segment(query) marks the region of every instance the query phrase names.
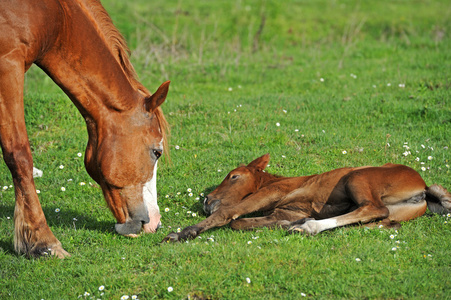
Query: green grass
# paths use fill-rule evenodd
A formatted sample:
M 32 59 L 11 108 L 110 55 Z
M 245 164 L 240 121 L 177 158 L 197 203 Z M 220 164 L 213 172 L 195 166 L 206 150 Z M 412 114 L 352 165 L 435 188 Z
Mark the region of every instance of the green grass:
M 450 162 L 451 88 L 451 8 L 447 1 L 215 1 L 105 1 L 104 5 L 131 46 L 133 63 L 143 83 L 153 92 L 164 80 L 172 80 L 169 97 L 163 107 L 172 129 L 171 146 L 172 165 L 163 158 L 158 175 L 159 202 L 164 227 L 156 234 L 130 239 L 114 234 L 114 218 L 106 206 L 101 191 L 88 176 L 78 153 L 84 153 L 87 135 L 83 119 L 65 95 L 36 67 L 26 74 L 25 96 L 27 125 L 36 167 L 44 171 L 44 177 L 36 179 L 42 205 L 52 230 L 73 257 L 65 260 L 49 259 L 29 260 L 13 252 L 14 190 L 10 188 L 0 190 L 0 299 L 87 299 L 119 299 L 123 295 L 137 295 L 141 299 L 163 298 L 272 299 L 313 298 L 387 299 L 451 298 L 451 219 L 430 214 L 404 224 L 399 231 L 357 228 L 341 228 L 312 237 L 289 235 L 285 231 L 264 229 L 247 232 L 233 231 L 228 227 L 213 230 L 188 243 L 160 246 L 159 242 L 171 231 L 196 223 L 205 218 L 195 197 L 210 190 L 222 180 L 228 171 L 265 153 L 271 153 L 270 172 L 288 176 L 313 174 L 344 166 L 378 165 L 390 162 L 406 164 L 418 170 L 428 184 L 439 183 L 451 189 Z M 9 186 L 13 181 L 4 163 L 0 167 L 0 187 Z M 194 196 L 188 196 L 187 188 L 192 189 Z

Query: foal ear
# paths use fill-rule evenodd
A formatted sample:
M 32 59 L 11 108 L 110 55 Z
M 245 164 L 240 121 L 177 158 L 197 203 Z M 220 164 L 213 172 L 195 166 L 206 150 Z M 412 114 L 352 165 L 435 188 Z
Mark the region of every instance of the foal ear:
M 256 159 L 250 163 L 249 162 L 248 167 L 253 167 L 261 171 L 262 170 L 264 170 L 267 166 L 269 162 L 270 158 L 270 154 L 266 154 Z
M 165 100 L 168 93 L 168 92 L 170 81 L 166 81 L 160 86 L 154 94 L 149 97 L 145 99 L 145 107 L 148 112 L 152 111 L 161 105 Z

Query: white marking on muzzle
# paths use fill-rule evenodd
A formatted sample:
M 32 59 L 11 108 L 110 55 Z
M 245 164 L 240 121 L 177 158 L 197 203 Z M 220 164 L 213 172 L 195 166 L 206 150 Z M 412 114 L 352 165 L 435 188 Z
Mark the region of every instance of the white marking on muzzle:
M 161 225 L 160 221 L 160 217 L 161 217 L 157 201 L 157 188 L 156 184 L 157 176 L 157 162 L 155 162 L 152 178 L 144 184 L 143 189 L 143 197 L 144 203 L 147 209 L 148 215 L 150 219 L 149 223 L 143 225 L 144 232 L 155 232 L 157 228 Z

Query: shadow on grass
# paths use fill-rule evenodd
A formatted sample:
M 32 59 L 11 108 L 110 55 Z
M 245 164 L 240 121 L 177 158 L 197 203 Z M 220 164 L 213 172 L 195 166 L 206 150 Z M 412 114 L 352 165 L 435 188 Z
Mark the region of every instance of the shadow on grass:
M 83 215 L 78 211 L 70 210 L 58 211 L 57 207 L 47 207 L 43 209 L 48 225 L 52 228 L 58 228 L 57 231 L 62 231 L 70 229 L 82 229 L 99 232 L 105 234 L 110 234 L 114 232 L 114 226 L 115 222 L 103 221 L 99 221 L 96 219 Z M 14 228 L 10 232 L 9 236 L 0 239 L 0 246 L 7 254 L 17 255 L 14 249 L 13 242 Z M 14 210 L 14 205 L 0 205 L 0 219 L 6 219 L 9 217 L 11 222 L 13 222 Z

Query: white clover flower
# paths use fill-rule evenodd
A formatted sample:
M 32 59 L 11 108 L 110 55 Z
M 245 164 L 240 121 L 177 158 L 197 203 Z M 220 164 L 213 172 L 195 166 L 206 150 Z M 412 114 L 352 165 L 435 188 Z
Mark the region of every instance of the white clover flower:
M 323 82 L 324 82 L 324 78 L 320 78 L 320 81 Z
M 358 77 L 356 75 L 351 73 L 350 76 L 355 79 Z
M 221 172 L 223 170 L 219 169 L 218 168 L 218 172 Z
M 176 150 L 179 150 L 180 148 L 177 144 L 175 147 Z
M 61 187 L 61 191 L 64 191 L 62 192 L 66 191 L 66 188 L 65 187 Z
M 362 260 L 359 258 L 354 259 L 358 262 L 360 262 Z
M 247 276 L 246 281 L 249 285 L 251 282 L 250 278 L 248 277 Z
M 279 127 L 280 125 L 279 121 L 278 123 L 277 121 L 276 126 Z
M 103 291 L 105 288 L 102 284 L 98 289 L 99 291 Z
M 344 150 L 342 152 L 343 155 L 347 154 L 347 152 L 348 151 Z
M 232 91 L 233 89 L 234 88 L 230 87 L 229 86 L 228 91 Z
M 407 156 L 411 154 L 411 152 L 410 151 L 406 151 L 402 154 L 405 156 Z
M 434 158 L 432 156 L 428 156 L 428 160 L 432 160 Z
M 405 88 L 405 84 L 402 83 L 400 84 L 399 85 L 400 88 Z
M 299 129 L 295 129 L 295 132 L 299 132 Z
M 165 209 L 165 212 L 169 212 L 170 210 L 167 206 Z
M 59 213 L 60 211 L 59 207 L 58 209 L 57 207 L 55 210 L 56 213 Z
M 173 288 L 171 286 L 167 288 L 168 292 L 172 292 L 173 290 Z
M 387 83 L 387 86 L 390 87 L 391 85 L 391 83 Z
M 299 294 L 303 297 L 306 297 L 306 294 L 305 293 L 301 293 Z

